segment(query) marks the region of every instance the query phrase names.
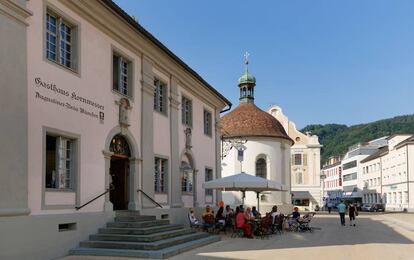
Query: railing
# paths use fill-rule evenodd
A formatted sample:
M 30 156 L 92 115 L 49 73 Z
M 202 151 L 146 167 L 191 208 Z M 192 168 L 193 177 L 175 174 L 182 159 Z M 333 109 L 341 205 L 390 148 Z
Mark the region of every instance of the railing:
M 144 195 L 152 202 L 158 206 L 158 207 L 163 208 L 162 205 L 161 205 L 148 195 L 142 190 L 140 189 L 138 189 L 137 192 L 140 192 Z
M 76 210 L 79 210 L 84 207 L 101 197 L 108 193 L 109 192 L 114 189 L 113 185 L 111 183 L 110 188 L 106 189 L 106 191 L 92 199 L 84 204 L 80 206 L 75 207 Z

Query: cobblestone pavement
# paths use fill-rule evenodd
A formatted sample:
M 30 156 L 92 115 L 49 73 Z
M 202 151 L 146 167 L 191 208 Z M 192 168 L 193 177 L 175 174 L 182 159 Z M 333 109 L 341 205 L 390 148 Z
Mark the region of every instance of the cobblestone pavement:
M 312 226 L 319 228 L 313 233 L 286 233 L 265 239 L 233 239 L 229 237 L 223 236 L 222 241 L 183 253 L 172 258 L 176 260 L 181 259 L 276 259 L 333 259 L 337 260 L 344 259 L 348 260 L 359 259 L 367 260 L 372 259 L 414 259 L 414 214 L 367 214 L 358 216 L 356 227 L 347 226 L 343 227 L 339 225 L 339 216 L 335 214 L 322 214 L 315 216 Z M 127 259 L 116 257 L 86 257 L 68 256 L 63 260 L 78 260 L 82 259 L 93 260 L 99 259 L 116 260 Z

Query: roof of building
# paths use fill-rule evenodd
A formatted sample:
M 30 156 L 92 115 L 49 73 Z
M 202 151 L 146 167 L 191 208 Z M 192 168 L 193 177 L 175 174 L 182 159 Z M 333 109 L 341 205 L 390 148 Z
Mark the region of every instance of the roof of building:
M 366 159 L 361 160 L 361 163 L 364 163 L 378 158 L 388 153 L 388 146 L 386 146 L 379 148 L 378 151 L 372 154 L 365 158 Z
M 241 102 L 234 110 L 225 115 L 221 119 L 222 133 L 224 138 L 245 137 L 272 137 L 286 139 L 293 145 L 294 141 L 288 136 L 283 127 L 278 120 L 269 114 L 263 111 L 254 104 L 247 102 Z
M 206 81 L 196 72 L 170 50 L 162 43 L 143 27 L 133 18 L 128 14 L 121 8 L 111 0 L 101 0 L 102 4 L 103 3 L 116 13 L 141 34 L 159 48 L 166 54 L 181 66 L 188 72 L 209 89 L 217 96 L 221 99 L 230 107 L 232 106 L 232 103 Z
M 326 165 L 325 164 L 322 168 L 322 170 L 324 170 L 332 168 L 336 166 L 341 165 L 342 161 L 338 161 L 332 164 Z
M 399 143 L 394 147 L 399 148 L 405 145 L 410 144 L 414 144 L 414 135 L 410 137 Z
M 256 78 L 246 70 L 244 74 L 240 77 L 238 81 L 239 83 L 239 85 L 246 84 L 255 84 L 256 82 Z

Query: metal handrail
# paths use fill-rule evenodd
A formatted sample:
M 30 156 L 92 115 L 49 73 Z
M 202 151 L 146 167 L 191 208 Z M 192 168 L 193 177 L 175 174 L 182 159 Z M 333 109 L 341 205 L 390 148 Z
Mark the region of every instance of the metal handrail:
M 158 206 L 158 207 L 163 208 L 162 205 L 161 205 L 152 198 L 142 190 L 140 189 L 138 189 L 137 192 L 141 192 L 143 194 L 152 202 Z
M 106 189 L 106 191 L 94 198 L 84 204 L 80 206 L 75 207 L 76 210 L 80 210 L 82 208 L 91 203 L 97 199 L 101 197 L 109 192 L 114 189 L 114 187 L 111 183 L 110 188 Z

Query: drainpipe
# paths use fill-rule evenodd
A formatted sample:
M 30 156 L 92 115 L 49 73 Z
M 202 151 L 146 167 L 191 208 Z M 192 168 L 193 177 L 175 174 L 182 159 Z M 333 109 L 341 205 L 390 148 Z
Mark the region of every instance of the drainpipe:
M 219 112 L 220 114 L 228 111 L 232 108 L 232 104 L 231 104 L 228 106 L 229 107 Z

